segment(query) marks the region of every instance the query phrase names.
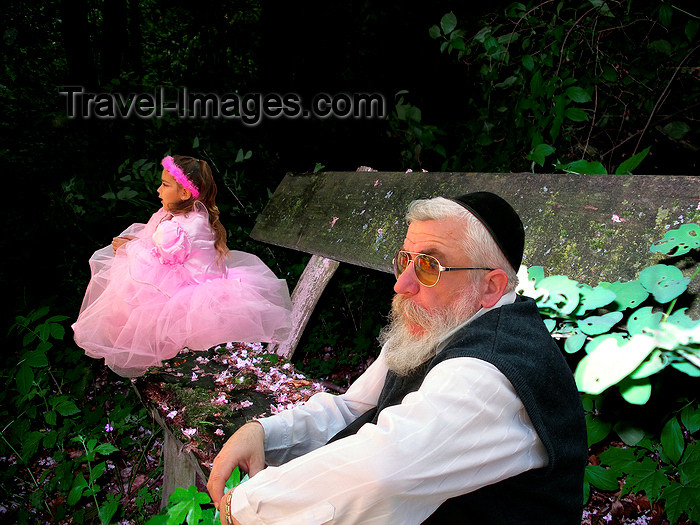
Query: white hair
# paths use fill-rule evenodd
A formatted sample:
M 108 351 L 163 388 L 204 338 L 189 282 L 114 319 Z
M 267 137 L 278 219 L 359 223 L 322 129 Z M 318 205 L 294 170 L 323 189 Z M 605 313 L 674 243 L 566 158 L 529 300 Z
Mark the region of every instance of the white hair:
M 463 250 L 470 258 L 474 266 L 479 266 L 502 269 L 508 277 L 508 284 L 504 292 L 509 292 L 515 290 L 518 284 L 517 269 L 513 268 L 487 229 L 474 215 L 461 205 L 451 200 L 441 197 L 436 198 L 416 200 L 411 203 L 406 214 L 406 221 L 409 225 L 415 221 L 440 220 L 451 218 L 459 219 L 464 225 L 461 246 Z M 478 275 L 468 275 L 467 279 L 473 282 L 477 279 Z

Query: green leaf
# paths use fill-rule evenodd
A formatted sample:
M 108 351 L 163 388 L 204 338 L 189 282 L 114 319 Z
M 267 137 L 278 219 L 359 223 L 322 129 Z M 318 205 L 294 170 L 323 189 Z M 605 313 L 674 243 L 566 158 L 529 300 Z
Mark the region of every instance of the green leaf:
M 55 411 L 51 410 L 44 413 L 44 419 L 46 423 L 52 426 L 56 425 L 57 421 L 57 415 Z
M 15 377 L 16 382 L 18 390 L 21 395 L 25 395 L 29 393 L 33 384 L 34 380 L 34 373 L 29 365 L 23 364 L 19 369 Z
M 459 31 L 452 33 L 452 34 L 449 42 L 453 49 L 460 51 L 464 51 L 466 49 L 466 45 Z
M 543 321 L 549 333 L 552 333 L 556 326 L 556 321 L 553 319 L 544 319 Z
M 540 281 L 544 279 L 544 271 L 543 267 L 539 266 L 533 266 L 528 269 L 528 278 L 532 283 L 536 287 Z
M 187 523 L 199 523 L 202 513 L 201 505 L 212 502 L 210 498 L 207 494 L 199 492 L 196 486 L 192 485 L 185 490 L 178 486 L 170 497 L 169 502 L 175 504 L 169 509 L 170 517 L 168 524 L 170 525 L 179 524 L 186 519 Z
M 565 92 L 567 97 L 573 101 L 579 103 L 586 103 L 592 100 L 589 94 L 585 90 L 580 87 L 576 86 L 570 86 Z
M 73 401 L 69 400 L 63 400 L 55 406 L 55 410 L 62 416 L 69 416 L 80 412 L 80 410 Z
M 575 376 L 576 383 L 580 391 L 595 394 L 599 394 L 611 386 L 619 382 L 635 370 L 646 358 L 655 347 L 653 337 L 638 334 L 620 344 L 618 338 L 607 335 L 596 338 L 602 340 L 594 349 L 580 361 L 576 369 Z
M 697 502 L 700 501 L 700 486 L 685 485 L 675 482 L 671 482 L 668 487 L 663 490 L 662 495 L 666 502 L 665 507 L 666 513 L 670 523 L 677 523 L 683 513 L 688 509 L 697 507 Z
M 592 414 L 588 413 L 585 416 L 587 432 L 588 448 L 606 438 L 610 432 L 611 424 Z
M 696 442 L 688 445 L 686 448 L 679 466 L 679 473 L 681 482 L 685 484 L 692 484 L 700 487 L 700 444 Z
M 90 482 L 92 483 L 96 480 L 103 475 L 106 469 L 106 462 L 101 462 L 91 467 L 90 472 Z
M 619 477 L 623 476 L 631 464 L 635 463 L 637 459 L 632 448 L 620 448 L 613 446 L 611 446 L 599 455 L 600 462 L 604 465 L 610 466 L 610 470 L 614 472 Z
M 526 6 L 519 2 L 514 2 L 509 4 L 506 8 L 506 16 L 513 18 L 520 18 L 524 16 L 526 10 Z
M 614 426 L 615 431 L 623 442 L 630 447 L 636 446 L 638 444 L 645 438 L 645 434 L 644 430 L 627 422 L 619 421 Z M 634 461 L 636 456 L 632 455 L 630 461 Z M 625 449 L 631 451 L 633 449 Z
M 556 275 L 542 279 L 535 290 L 533 298 L 537 303 L 539 308 L 550 309 L 563 315 L 567 316 L 573 312 L 578 306 L 579 302 L 579 290 L 577 282 L 562 275 Z
M 685 35 L 689 42 L 693 41 L 698 33 L 700 26 L 697 20 L 690 20 L 686 23 L 685 30 Z
M 590 316 L 584 319 L 579 320 L 577 325 L 580 330 L 585 334 L 593 336 L 609 332 L 611 328 L 621 320 L 624 315 L 620 312 L 611 312 L 600 316 Z
M 227 492 L 241 483 L 241 476 L 240 471 L 237 465 L 232 472 L 230 476 L 225 485 L 225 492 Z
M 67 500 L 69 505 L 73 506 L 79 501 L 82 496 L 84 489 L 88 487 L 88 483 L 83 476 L 82 473 L 78 473 L 74 479 L 73 483 L 68 495 Z
M 616 472 L 619 477 L 628 472 L 630 466 L 637 462 L 637 457 L 634 453 L 634 449 L 630 448 L 609 447 L 605 451 L 601 452 L 598 458 L 603 465 L 607 465 Z
M 534 61 L 531 55 L 527 54 L 522 57 L 522 62 L 524 68 L 531 72 L 534 68 Z
M 673 12 L 673 8 L 667 3 L 661 3 L 659 10 L 659 20 L 665 27 L 669 27 L 671 24 Z
M 199 146 L 199 139 L 196 135 L 193 140 L 192 147 L 193 149 L 197 149 Z
M 685 448 L 685 441 L 681 427 L 676 417 L 672 417 L 663 427 L 660 440 L 665 453 L 674 464 L 677 464 Z
M 597 286 L 611 290 L 615 294 L 614 309 L 620 311 L 630 308 L 635 308 L 647 298 L 649 294 L 639 281 L 635 280 L 626 282 L 617 281 L 612 283 L 602 282 Z
M 676 369 L 692 377 L 700 377 L 700 369 L 689 362 L 675 362 L 670 365 Z
M 544 166 L 545 158 L 555 152 L 555 150 L 552 146 L 543 143 L 538 145 L 534 148 L 527 157 L 527 160 L 531 160 L 541 166 Z
M 589 120 L 588 116 L 584 110 L 577 108 L 570 107 L 565 109 L 565 116 L 570 120 L 576 122 L 585 122 Z
M 642 151 L 634 155 L 620 164 L 614 174 L 624 175 L 631 174 L 646 157 L 650 150 L 649 146 Z
M 700 429 L 700 407 L 686 406 L 682 411 L 680 417 L 681 421 L 688 431 L 692 434 L 696 432 Z
M 563 166 L 562 169 L 567 172 L 581 174 L 587 174 L 591 175 L 600 174 L 607 174 L 605 167 L 599 162 L 592 162 L 582 159 L 581 160 L 575 161 Z
M 69 319 L 69 317 L 64 315 L 54 315 L 56 316 L 52 316 L 46 320 L 46 322 L 53 323 L 61 322 L 65 320 Z
M 649 401 L 652 389 L 651 384 L 647 378 L 635 380 L 628 377 L 619 383 L 619 389 L 622 396 L 629 404 L 642 405 Z
M 48 323 L 50 329 L 50 333 L 53 338 L 57 340 L 62 340 L 65 334 L 65 330 L 63 326 L 57 323 Z
M 43 447 L 49 449 L 54 447 L 57 440 L 58 434 L 55 430 L 51 430 L 46 434 L 44 436 L 42 442 Z
M 673 49 L 670 43 L 665 40 L 661 39 L 651 42 L 648 46 L 649 49 L 655 51 L 664 55 L 671 55 Z
M 583 315 L 586 311 L 593 310 L 607 306 L 617 298 L 614 292 L 605 286 L 600 286 L 592 287 L 586 284 L 580 284 L 579 286 L 581 298 L 579 306 L 574 313 L 574 315 L 579 316 Z
M 169 519 L 169 512 L 167 508 L 161 512 L 168 512 L 168 515 L 163 514 L 159 514 L 154 516 L 150 518 L 146 521 L 145 525 L 168 525 Z
M 652 307 L 642 307 L 631 314 L 627 321 L 627 329 L 630 335 L 633 335 L 647 333 L 652 333 L 659 329 L 660 324 L 663 317 L 663 312 L 654 312 Z
M 441 37 L 441 32 L 440 28 L 436 25 L 434 25 L 430 27 L 429 32 L 430 37 L 434 39 L 437 39 Z
M 457 24 L 457 19 L 453 12 L 449 12 L 443 16 L 441 20 L 440 25 L 444 34 L 447 35 L 452 32 L 455 28 Z
M 99 445 L 94 449 L 95 452 L 103 455 L 107 455 L 117 451 L 120 449 L 109 443 L 104 443 Z
M 530 91 L 533 97 L 538 98 L 544 94 L 543 89 L 543 79 L 540 71 L 538 70 L 532 77 L 530 83 Z
M 571 354 L 579 351 L 583 346 L 587 340 L 587 336 L 579 331 L 565 339 L 565 351 Z
M 27 463 L 37 451 L 39 444 L 42 440 L 45 434 L 37 431 L 33 431 L 28 434 L 21 436 L 22 442 L 22 449 L 21 447 L 22 459 Z
M 690 281 L 690 277 L 684 277 L 680 269 L 674 266 L 659 264 L 646 268 L 639 273 L 639 280 L 642 284 L 654 297 L 659 303 L 664 304 L 669 302 L 683 293 L 686 289 Z
M 692 128 L 685 122 L 681 121 L 672 121 L 664 126 L 661 131 L 672 139 L 679 140 L 683 138 Z
M 600 466 L 591 465 L 587 465 L 585 471 L 584 480 L 590 483 L 599 489 L 609 491 L 615 491 L 619 489 L 619 483 L 617 477 L 614 472 L 611 471 Z
M 488 26 L 484 26 L 477 32 L 473 38 L 476 41 L 480 43 L 484 43 L 486 39 L 490 37 L 492 30 L 492 28 Z
M 617 71 L 612 67 L 606 64 L 603 68 L 601 76 L 604 80 L 611 83 L 617 82 L 618 78 Z
M 43 306 L 29 313 L 27 317 L 28 321 L 32 322 L 36 321 L 47 314 L 48 314 L 49 310 L 50 310 L 48 306 Z
M 658 469 L 657 463 L 649 458 L 645 457 L 641 462 L 635 462 L 628 465 L 626 469 L 627 473 L 626 482 L 623 491 L 626 494 L 632 492 L 644 491 L 651 502 L 660 498 L 663 488 L 669 485 L 670 481 L 664 471 Z
M 615 15 L 611 12 L 609 7 L 605 1 L 606 0 L 590 0 L 590 3 L 594 6 L 598 8 L 600 14 L 607 17 L 614 17 Z
M 108 501 L 101 506 L 99 510 L 98 516 L 102 525 L 108 525 L 112 523 L 112 519 L 114 515 L 118 509 L 119 505 L 119 500 L 114 497 L 110 494 L 108 497 Z
M 681 329 L 686 330 L 694 330 L 700 326 L 700 320 L 693 319 L 686 314 L 688 308 L 682 308 L 672 313 L 665 322 L 672 325 L 676 326 Z
M 669 363 L 669 357 L 659 349 L 655 349 L 650 355 L 630 376 L 631 379 L 640 379 L 645 378 L 657 373 L 665 368 Z
M 519 79 L 517 76 L 511 76 L 507 78 L 502 82 L 495 84 L 494 83 L 494 87 L 499 88 L 506 88 L 511 86 L 516 83 Z
M 653 243 L 650 249 L 651 252 L 657 252 L 672 256 L 680 256 L 700 247 L 700 227 L 696 224 L 691 223 L 684 224 L 675 229 L 670 230 L 665 233 L 663 239 L 657 241 Z

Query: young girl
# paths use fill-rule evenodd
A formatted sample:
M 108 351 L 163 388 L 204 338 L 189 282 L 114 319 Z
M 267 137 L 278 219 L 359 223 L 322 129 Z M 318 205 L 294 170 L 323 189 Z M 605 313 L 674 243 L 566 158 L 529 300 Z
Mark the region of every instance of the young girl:
M 226 249 L 226 230 L 219 220 L 219 211 L 215 203 L 217 188 L 210 168 L 205 161 L 183 156 L 167 157 L 163 161 L 162 183 L 157 191 L 163 206 L 146 224 L 133 224 L 108 246 L 96 251 L 90 259 L 91 276 L 77 321 L 73 326 L 75 342 L 92 358 L 104 358 L 107 365 L 119 375 L 127 377 L 142 375 L 146 369 L 174 356 L 183 348 L 202 350 L 227 342 L 281 342 L 289 334 L 291 304 L 286 282 L 280 279 L 255 255 Z

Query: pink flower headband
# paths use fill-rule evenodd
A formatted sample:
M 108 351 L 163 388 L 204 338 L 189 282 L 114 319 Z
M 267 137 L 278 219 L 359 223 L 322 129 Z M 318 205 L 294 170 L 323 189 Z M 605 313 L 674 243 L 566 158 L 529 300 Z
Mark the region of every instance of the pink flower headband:
M 172 156 L 166 156 L 161 163 L 164 168 L 172 175 L 175 180 L 192 194 L 194 198 L 198 198 L 200 194 L 199 191 L 193 183 L 188 178 L 181 169 L 176 165 Z

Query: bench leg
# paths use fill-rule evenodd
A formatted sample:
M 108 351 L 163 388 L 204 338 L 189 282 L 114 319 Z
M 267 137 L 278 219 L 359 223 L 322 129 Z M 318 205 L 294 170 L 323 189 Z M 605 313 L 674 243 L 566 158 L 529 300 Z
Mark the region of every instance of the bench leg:
M 161 509 L 165 508 L 171 495 L 177 487 L 186 488 L 196 483 L 197 477 L 197 472 L 193 465 L 188 452 L 183 451 L 183 444 L 168 430 L 164 428 L 164 443 L 163 450 L 164 468 L 162 489 L 161 496 Z
M 292 294 L 291 298 L 293 307 L 292 312 L 292 330 L 287 340 L 278 345 L 268 345 L 268 350 L 288 359 L 292 356 L 314 309 L 325 287 L 339 266 L 340 262 L 317 255 L 313 255 L 303 272 Z

